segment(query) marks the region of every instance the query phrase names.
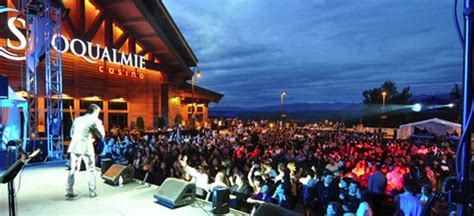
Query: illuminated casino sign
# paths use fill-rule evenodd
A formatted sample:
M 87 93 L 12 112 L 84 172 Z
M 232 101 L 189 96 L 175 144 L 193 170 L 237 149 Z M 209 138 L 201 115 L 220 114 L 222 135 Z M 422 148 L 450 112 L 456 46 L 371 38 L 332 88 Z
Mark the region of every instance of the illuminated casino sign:
M 114 48 L 110 49 L 107 47 L 102 48 L 100 44 L 92 44 L 92 42 L 86 42 L 76 38 L 69 40 L 64 35 L 54 35 L 51 44 L 53 49 L 62 53 L 66 52 L 70 52 L 74 55 L 80 57 L 90 63 L 97 63 L 98 60 L 117 64 L 124 66 L 129 66 L 138 69 L 145 69 L 145 57 L 140 55 L 120 53 Z M 19 45 L 15 45 L 12 43 L 10 38 L 7 38 L 7 48 L 14 50 L 24 50 L 27 45 L 27 39 L 26 37 L 15 24 L 15 22 L 19 22 L 24 29 L 25 27 L 25 20 L 17 17 L 8 18 L 7 24 L 9 29 L 19 43 Z M 16 61 L 23 61 L 27 58 L 24 56 L 20 56 L 7 50 L 0 46 L 0 56 Z M 18 10 L 12 8 L 0 7 L 0 13 L 11 12 L 18 13 Z M 121 69 L 106 68 L 110 74 L 122 75 Z M 61 41 L 62 46 L 59 49 L 55 41 Z M 103 66 L 100 66 L 98 71 L 102 72 L 105 70 Z M 140 73 L 139 79 L 143 79 L 143 74 Z M 129 72 L 124 72 L 123 74 L 128 76 Z M 117 72 L 113 71 L 117 70 Z

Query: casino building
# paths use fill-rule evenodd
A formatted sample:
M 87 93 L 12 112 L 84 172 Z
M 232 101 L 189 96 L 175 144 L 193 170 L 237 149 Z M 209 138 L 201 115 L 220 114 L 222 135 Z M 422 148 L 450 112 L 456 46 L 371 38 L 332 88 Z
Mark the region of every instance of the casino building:
M 219 102 L 223 95 L 201 87 L 195 86 L 193 95 L 191 83 L 193 72 L 190 68 L 196 67 L 198 60 L 165 7 L 160 0 L 63 0 L 62 35 L 55 35 L 62 38 L 64 45 L 59 51 L 63 52 L 62 57 L 64 124 L 64 132 L 68 131 L 73 116 L 82 114 L 90 103 L 97 103 L 103 109 L 102 118 L 107 130 L 113 125 L 129 127 L 142 117 L 146 129 L 165 125 L 172 126 L 179 122 L 189 125 L 194 99 L 196 122 L 207 121 L 208 103 Z M 0 0 L 0 73 L 8 76 L 10 86 L 20 94 L 25 92 L 25 50 L 26 46 L 25 21 L 17 12 L 10 10 L 1 10 L 7 8 L 15 8 L 17 0 Z M 45 116 L 44 83 L 44 66 L 40 66 L 39 81 L 38 85 L 40 95 L 38 104 L 39 120 L 39 133 L 44 129 Z

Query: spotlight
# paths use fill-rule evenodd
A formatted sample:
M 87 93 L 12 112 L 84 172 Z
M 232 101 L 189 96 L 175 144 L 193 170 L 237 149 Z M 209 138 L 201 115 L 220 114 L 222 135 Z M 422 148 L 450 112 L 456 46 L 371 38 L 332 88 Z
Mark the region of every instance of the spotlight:
M 451 103 L 447 105 L 449 108 L 452 108 L 456 105 L 453 103 Z
M 415 103 L 417 104 L 414 104 L 411 108 L 412 111 L 416 112 L 420 112 L 422 109 L 422 105 L 419 103 Z

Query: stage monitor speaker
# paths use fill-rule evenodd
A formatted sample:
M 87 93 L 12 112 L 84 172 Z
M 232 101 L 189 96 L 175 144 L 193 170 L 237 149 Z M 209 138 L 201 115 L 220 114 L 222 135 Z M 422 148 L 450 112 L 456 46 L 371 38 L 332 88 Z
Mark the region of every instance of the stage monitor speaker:
M 102 177 L 105 181 L 107 184 L 114 185 L 119 185 L 120 183 L 125 184 L 132 182 L 134 175 L 134 169 L 131 167 L 117 164 L 113 164 L 104 174 Z M 120 182 L 120 178 L 122 178 L 122 182 Z
M 229 198 L 230 192 L 229 188 L 225 187 L 218 187 L 213 189 L 212 194 L 212 213 L 217 214 L 225 214 L 229 213 Z
M 195 184 L 178 179 L 174 178 L 167 178 L 161 185 L 158 190 L 154 197 L 156 200 L 156 202 L 164 206 L 172 209 L 175 208 L 187 205 L 189 205 L 195 201 L 196 188 Z
M 0 99 L 8 99 L 8 77 L 5 75 L 0 74 Z
M 112 159 L 108 158 L 105 158 L 101 159 L 101 173 L 104 174 L 105 174 L 107 170 L 110 170 L 108 169 L 112 166 L 113 162 Z
M 276 216 L 301 216 L 301 214 L 297 213 L 287 209 L 281 207 L 274 204 L 264 203 L 259 205 L 252 215 L 255 216 L 269 216 L 267 215 Z

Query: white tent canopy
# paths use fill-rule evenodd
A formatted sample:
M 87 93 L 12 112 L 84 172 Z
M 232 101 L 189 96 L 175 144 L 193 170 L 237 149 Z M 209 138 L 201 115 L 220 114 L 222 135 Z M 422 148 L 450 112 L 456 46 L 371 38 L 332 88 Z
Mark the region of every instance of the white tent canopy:
M 2 120 L 1 124 L 5 126 L 5 128 L 3 132 L 3 136 L 1 138 L 0 147 L 2 147 L 1 143 L 5 144 L 11 140 L 18 139 L 22 139 L 23 143 L 23 147 L 25 147 L 27 139 L 27 124 L 25 120 L 23 127 L 22 125 L 21 127 L 20 108 L 24 109 L 23 110 L 24 119 L 26 120 L 28 115 L 27 110 L 28 105 L 26 99 L 19 96 L 12 90 L 10 86 L 8 88 L 8 99 L 0 99 L 0 106 L 1 110 L 0 111 L 4 117 Z M 21 137 L 21 130 L 23 130 L 23 137 Z
M 461 125 L 456 123 L 437 118 L 433 118 L 425 120 L 416 122 L 400 125 L 397 136 L 398 139 L 407 139 L 415 133 L 415 128 L 421 129 L 425 129 L 431 133 L 438 135 L 444 135 L 448 132 L 449 133 L 456 132 L 459 136 L 461 132 Z

